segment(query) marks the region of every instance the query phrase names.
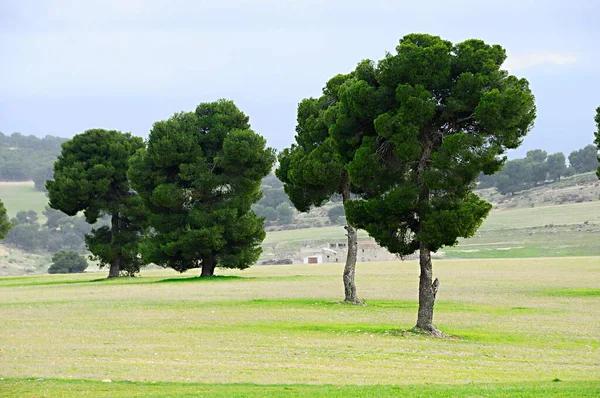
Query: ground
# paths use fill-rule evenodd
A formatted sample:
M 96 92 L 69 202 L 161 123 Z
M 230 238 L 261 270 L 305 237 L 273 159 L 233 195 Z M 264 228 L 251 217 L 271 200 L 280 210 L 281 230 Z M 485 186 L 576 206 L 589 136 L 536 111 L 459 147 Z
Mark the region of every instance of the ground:
M 600 392 L 600 358 L 598 335 L 600 312 L 600 257 L 575 258 L 452 260 L 434 262 L 435 272 L 441 283 L 435 317 L 436 326 L 455 338 L 438 339 L 410 333 L 416 317 L 418 266 L 414 261 L 358 264 L 357 288 L 367 307 L 339 304 L 343 294 L 340 265 L 257 266 L 245 271 L 218 270 L 221 276 L 206 281 L 195 277 L 197 270 L 181 276 L 169 271 L 146 271 L 134 279 L 106 280 L 102 274 L 14 277 L 0 278 L 0 388 L 1 396 L 79 396 L 85 392 L 92 396 L 266 396 L 385 396 L 512 395 L 597 396 Z

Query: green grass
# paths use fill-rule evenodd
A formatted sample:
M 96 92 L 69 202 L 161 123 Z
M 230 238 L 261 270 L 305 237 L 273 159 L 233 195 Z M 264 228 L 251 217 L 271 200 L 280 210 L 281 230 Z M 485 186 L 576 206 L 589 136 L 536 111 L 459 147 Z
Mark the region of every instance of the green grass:
M 460 240 L 458 246 L 442 248 L 443 256 L 450 258 L 512 258 L 547 257 L 600 256 L 600 201 L 592 202 L 492 211 L 474 238 Z M 345 241 L 345 230 L 341 227 L 325 227 L 296 230 L 268 232 L 263 246 L 270 252 L 274 246 L 277 251 L 299 250 L 303 244 L 311 244 L 314 248 L 329 242 Z M 363 231 L 359 231 L 359 239 L 368 239 L 368 235 Z
M 448 260 L 434 262 L 435 276 L 441 280 L 435 317 L 437 326 L 453 338 L 432 338 L 411 332 L 417 309 L 418 264 L 413 261 L 357 264 L 357 289 L 368 306 L 343 305 L 342 265 L 257 266 L 244 271 L 218 269 L 219 277 L 206 280 L 197 279 L 197 269 L 182 276 L 170 271 L 143 271 L 140 278 L 104 280 L 105 273 L 0 278 L 0 378 L 0 396 L 251 396 L 527 396 L 597 396 L 600 379 L 598 329 L 600 306 L 596 305 L 600 280 L 600 257 L 577 258 Z
M 591 202 L 568 204 L 544 206 L 529 208 L 511 209 L 492 211 L 481 227 L 482 231 L 539 227 L 552 224 L 556 225 L 581 224 L 585 222 L 600 224 L 600 201 Z
M 5 379 L 0 381 L 0 389 L 6 397 L 83 397 L 87 396 L 100 397 L 224 397 L 259 397 L 270 396 L 293 397 L 336 397 L 343 398 L 350 397 L 424 397 L 472 396 L 501 397 L 511 396 L 528 397 L 550 396 L 557 397 L 596 397 L 600 392 L 600 382 L 568 382 L 556 381 L 529 383 L 491 384 L 437 385 L 418 385 L 396 386 L 382 385 L 372 386 L 296 385 L 217 384 L 145 382 L 114 382 L 110 383 L 88 380 L 32 379 Z
M 33 182 L 20 182 L 12 183 L 0 182 L 0 200 L 2 200 L 7 210 L 9 217 L 13 217 L 20 211 L 33 210 L 37 212 L 39 216 L 43 217 L 42 213 L 47 203 L 47 198 L 43 192 L 37 191 L 34 187 Z

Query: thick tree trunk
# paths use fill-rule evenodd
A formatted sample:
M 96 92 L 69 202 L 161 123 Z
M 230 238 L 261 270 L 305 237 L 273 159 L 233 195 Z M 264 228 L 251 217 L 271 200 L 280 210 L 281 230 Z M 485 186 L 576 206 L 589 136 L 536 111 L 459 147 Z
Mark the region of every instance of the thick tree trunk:
M 216 264 L 214 260 L 214 256 L 212 255 L 208 255 L 204 257 L 203 258 L 202 262 L 201 277 L 209 277 L 214 275 L 214 271 Z
M 116 278 L 120 276 L 120 271 L 121 257 L 120 248 L 117 243 L 117 236 L 120 227 L 119 222 L 119 216 L 118 211 L 112 215 L 111 222 L 111 246 L 113 250 L 115 250 L 116 254 L 110 265 L 109 273 L 108 278 Z
M 343 280 L 345 292 L 345 297 L 344 301 L 347 303 L 356 304 L 362 304 L 361 300 L 357 297 L 355 282 L 355 270 L 357 258 L 357 231 L 349 222 L 345 227 L 348 239 L 347 248 L 347 256 L 343 274 Z M 348 177 L 346 176 L 342 189 L 342 196 L 344 207 L 350 199 L 350 182 Z
M 442 333 L 433 326 L 433 313 L 436 296 L 439 283 L 437 279 L 433 281 L 433 274 L 430 250 L 421 243 L 420 252 L 420 271 L 419 296 L 419 302 L 418 317 L 416 327 L 425 331 L 439 336 Z

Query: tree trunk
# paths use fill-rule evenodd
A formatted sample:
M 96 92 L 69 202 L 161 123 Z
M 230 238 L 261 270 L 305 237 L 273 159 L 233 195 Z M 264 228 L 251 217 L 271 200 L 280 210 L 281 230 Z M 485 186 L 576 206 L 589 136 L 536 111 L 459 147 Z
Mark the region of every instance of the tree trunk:
M 207 277 L 214 276 L 214 270 L 216 265 L 214 260 L 214 256 L 212 254 L 204 257 L 203 256 L 202 262 L 201 277 Z
M 420 270 L 419 297 L 419 302 L 418 317 L 416 327 L 434 335 L 441 335 L 441 332 L 434 327 L 433 322 L 433 313 L 436 296 L 439 283 L 438 279 L 432 281 L 433 274 L 430 250 L 421 243 L 420 250 Z
M 116 253 L 115 257 L 112 261 L 110 265 L 109 273 L 108 278 L 115 278 L 119 277 L 120 273 L 121 253 L 117 243 L 117 236 L 120 227 L 119 222 L 119 216 L 118 212 L 113 213 L 111 220 L 111 247 Z
M 433 323 L 433 313 L 435 300 L 439 283 L 437 279 L 433 282 L 432 280 L 433 274 L 430 250 L 425 243 L 421 242 L 419 246 L 420 256 L 420 272 L 419 295 L 419 306 L 417 323 L 415 327 L 434 335 L 441 335 L 441 332 L 434 327 Z M 420 186 L 419 201 L 419 232 L 423 231 L 423 222 L 426 218 L 428 209 L 430 204 L 430 191 L 425 181 L 424 176 L 426 172 L 429 168 L 434 146 L 434 140 L 431 129 L 424 129 L 423 134 L 424 145 L 423 152 L 418 167 L 418 182 Z
M 354 304 L 362 304 L 361 300 L 357 297 L 355 282 L 355 269 L 357 258 L 357 231 L 349 222 L 345 227 L 348 239 L 347 248 L 347 256 L 343 274 L 343 280 L 345 292 L 345 297 L 344 302 Z M 342 196 L 344 207 L 350 199 L 350 182 L 348 177 L 346 175 L 342 190 Z

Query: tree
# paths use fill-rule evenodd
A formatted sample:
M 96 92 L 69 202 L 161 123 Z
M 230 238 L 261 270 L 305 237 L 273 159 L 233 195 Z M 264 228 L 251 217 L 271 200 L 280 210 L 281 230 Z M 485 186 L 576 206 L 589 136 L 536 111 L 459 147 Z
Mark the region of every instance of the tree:
M 531 150 L 526 153 L 526 158 L 525 158 L 528 162 L 532 162 L 543 163 L 546 161 L 548 156 L 546 151 L 539 149 L 534 149 L 536 150 Z
M 52 165 L 48 165 L 37 169 L 33 173 L 33 179 L 35 188 L 39 191 L 47 192 L 46 187 L 46 181 L 53 179 L 53 169 Z
M 594 141 L 597 148 L 600 148 L 600 108 L 599 106 L 596 110 L 596 112 L 595 121 L 597 129 L 595 133 L 595 141 Z M 597 155 L 597 160 L 599 163 L 596 173 L 599 179 L 600 177 L 600 155 Z
M 52 263 L 47 272 L 51 274 L 70 273 L 83 273 L 88 266 L 88 264 L 85 257 L 74 251 L 65 250 L 61 250 L 52 255 Z
M 339 222 L 340 218 L 345 216 L 345 212 L 343 206 L 336 205 L 329 209 L 328 213 L 328 217 L 330 221 L 332 224 L 336 224 Z
M 326 82 L 322 97 L 303 99 L 298 106 L 296 142 L 279 155 L 279 167 L 276 171 L 276 175 L 284 184 L 284 188 L 295 208 L 303 213 L 314 207 L 320 207 L 329 201 L 336 195 L 341 195 L 344 207 L 351 201 L 351 194 L 360 192 L 351 182 L 347 167 L 357 143 L 356 138 L 371 126 L 365 119 L 364 111 L 352 113 L 358 103 L 344 103 L 348 91 L 344 89 L 347 85 L 363 76 L 368 79 L 370 75 L 370 63 L 359 64 L 354 72 L 346 75 L 338 75 Z M 355 269 L 357 254 L 357 239 L 355 226 L 347 221 L 348 251 L 342 279 L 345 291 L 345 303 L 362 304 L 356 292 L 355 277 Z
M 566 176 L 567 170 L 566 163 L 566 159 L 564 154 L 560 152 L 548 155 L 546 163 L 547 163 L 548 174 L 549 178 L 555 181 L 560 181 L 561 176 Z
M 594 145 L 590 144 L 583 148 L 572 152 L 571 153 L 568 158 L 570 164 L 574 169 L 577 173 L 583 173 L 597 170 L 599 165 L 598 156 L 598 148 Z
M 284 202 L 283 202 L 276 207 L 277 215 L 277 221 L 279 225 L 287 225 L 292 223 L 293 221 L 293 211 L 291 207 L 288 203 Z
M 8 218 L 7 212 L 5 207 L 2 201 L 0 199 L 0 239 L 4 239 L 10 230 L 12 226 Z
M 47 181 L 50 207 L 72 216 L 83 210 L 87 223 L 94 224 L 103 214 L 111 217 L 111 225 L 92 230 L 91 234 L 86 237 L 86 242 L 94 260 L 100 261 L 100 267 L 110 265 L 108 278 L 118 277 L 121 270 L 131 273 L 139 269 L 138 244 L 145 226 L 143 213 L 140 200 L 132 189 L 126 175 L 130 157 L 138 150 L 144 147 L 143 139 L 113 130 L 93 129 L 77 135 L 72 140 L 62 144 L 62 151 L 54 166 L 54 180 Z
M 220 100 L 216 102 L 200 104 L 194 112 L 177 113 L 167 120 L 155 123 L 149 135 L 148 149 L 141 151 L 133 158 L 129 174 L 134 187 L 150 211 L 149 220 L 151 232 L 142 246 L 142 255 L 145 260 L 183 272 L 191 268 L 202 267 L 201 276 L 212 276 L 216 266 L 245 269 L 257 260 L 261 252 L 260 244 L 265 236 L 262 219 L 256 216 L 250 207 L 261 197 L 260 188 L 261 180 L 269 173 L 275 160 L 273 149 L 267 147 L 264 138 L 252 131 L 246 115 L 238 109 L 232 101 Z
M 535 115 L 534 98 L 525 79 L 518 79 L 500 68 L 506 57 L 504 48 L 472 39 L 455 45 L 438 37 L 422 34 L 410 34 L 401 39 L 395 54 L 388 54 L 366 78 L 357 77 L 344 85 L 342 100 L 355 116 L 369 115 L 377 136 L 355 134 L 354 141 L 362 141 L 348 168 L 351 181 L 365 190 L 362 199 L 351 201 L 346 208 L 347 218 L 358 227 L 366 230 L 381 245 L 402 256 L 418 251 L 420 256 L 419 306 L 416 328 L 434 334 L 439 334 L 433 323 L 434 305 L 439 286 L 438 279 L 433 280 L 431 254 L 444 246 L 455 245 L 458 238 L 472 236 L 491 209 L 491 205 L 474 194 L 475 181 L 480 173 L 492 174 L 500 169 L 505 159 L 504 154 L 508 148 L 516 148 L 532 126 Z

